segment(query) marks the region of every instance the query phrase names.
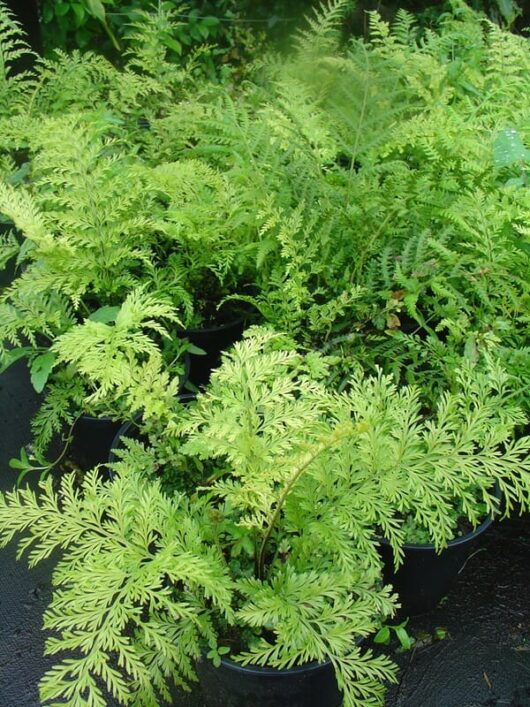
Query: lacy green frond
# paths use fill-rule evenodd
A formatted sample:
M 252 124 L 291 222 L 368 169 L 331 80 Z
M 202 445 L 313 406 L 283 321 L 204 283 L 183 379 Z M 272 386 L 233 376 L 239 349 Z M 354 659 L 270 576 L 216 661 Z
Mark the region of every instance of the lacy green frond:
M 167 336 L 166 323 L 178 321 L 174 308 L 166 301 L 140 289 L 131 292 L 117 312 L 114 323 L 106 323 L 89 319 L 57 337 L 51 349 L 56 355 L 56 365 L 63 364 L 73 366 L 76 372 L 82 376 L 90 393 L 86 400 L 88 404 L 111 402 L 123 397 L 140 400 L 149 390 L 153 398 L 153 404 L 157 405 L 157 399 L 163 390 L 166 400 L 172 389 L 169 380 L 169 372 L 164 372 L 161 353 L 155 337 L 162 338 Z M 144 399 L 143 406 L 148 410 L 150 395 Z M 140 386 L 142 394 L 135 389 L 135 384 Z
M 203 542 L 200 507 L 195 511 L 181 495 L 170 499 L 162 495 L 157 485 L 131 474 L 106 485 L 95 470 L 86 475 L 81 492 L 74 487 L 74 475 L 66 475 L 57 494 L 51 481 L 42 483 L 39 497 L 29 490 L 13 491 L 0 499 L 0 523 L 3 545 L 18 531 L 30 534 L 20 544 L 21 552 L 27 549 L 32 566 L 59 547 L 64 553 L 53 574 L 54 596 L 44 618 L 45 627 L 55 635 L 48 639 L 46 649 L 49 654 L 61 653 L 66 647 L 75 657 L 61 659 L 44 677 L 41 684 L 41 699 L 45 702 L 60 700 L 73 706 L 82 703 L 102 707 L 107 703 L 103 686 L 119 703 L 128 704 L 139 694 L 168 695 L 168 672 L 183 686 L 195 678 L 193 663 L 201 654 L 201 642 L 211 640 L 213 635 L 207 609 L 213 605 L 219 614 L 230 617 L 233 587 L 218 551 Z
M 16 20 L 11 10 L 2 2 L 0 6 L 0 113 L 9 115 L 11 111 L 16 112 L 17 103 L 21 100 L 24 92 L 24 85 L 29 78 L 29 72 L 15 73 L 15 65 L 17 61 L 32 56 L 32 52 L 27 42 L 23 31 L 20 25 Z

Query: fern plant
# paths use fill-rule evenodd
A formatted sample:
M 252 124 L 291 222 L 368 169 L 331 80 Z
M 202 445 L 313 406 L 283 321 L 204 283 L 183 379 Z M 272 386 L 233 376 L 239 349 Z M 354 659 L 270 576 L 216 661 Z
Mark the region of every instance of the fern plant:
M 331 659 L 347 706 L 381 705 L 384 680 L 394 676 L 391 661 L 356 646 L 356 639 L 377 630 L 381 618 L 393 612 L 394 600 L 387 588 L 379 588 L 380 564 L 367 527 L 343 527 L 342 518 L 332 512 L 339 477 L 325 479 L 324 462 L 344 440 L 359 431 L 352 422 L 325 422 L 330 399 L 321 381 L 328 365 L 316 355 L 304 359 L 292 350 L 282 350 L 279 335 L 259 331 L 235 348 L 214 376 L 212 387 L 188 413 L 176 408 L 166 430 L 183 441 L 179 454 L 203 461 L 202 483 L 187 498 L 181 490 L 165 496 L 156 477 L 156 456 L 136 443 L 115 467 L 115 480 L 104 483 L 91 471 L 79 491 L 67 475 L 57 496 L 49 482 L 43 483 L 40 501 L 31 491 L 20 490 L 4 496 L 0 505 L 0 530 L 4 544 L 20 531 L 26 535 L 20 550 L 29 549 L 32 565 L 62 545 L 64 552 L 53 578 L 57 588 L 44 624 L 59 635 L 48 640 L 47 652 L 72 649 L 76 655 L 57 664 L 42 680 L 42 700 L 87 701 L 95 706 L 106 704 L 102 685 L 121 703 L 155 703 L 168 698 L 167 677 L 183 687 L 194 677 L 193 662 L 208 650 L 217 656 L 227 646 L 237 661 L 279 668 Z M 241 635 L 240 645 L 231 643 L 234 630 Z M 78 561 L 89 552 L 91 560 L 84 564 Z M 330 532 L 334 526 L 331 542 L 323 542 Z
M 203 521 L 208 509 L 181 496 L 165 497 L 156 485 L 131 472 L 109 484 L 103 483 L 97 471 L 86 474 L 82 491 L 75 487 L 73 474 L 64 478 L 59 496 L 54 492 L 51 479 L 42 483 L 41 499 L 29 490 L 16 491 L 2 499 L 4 542 L 16 531 L 29 531 L 34 537 L 25 539 L 26 548 L 35 543 L 29 557 L 32 565 L 51 554 L 55 547 L 62 546 L 65 555 L 57 565 L 53 579 L 56 589 L 53 601 L 45 616 L 45 626 L 57 635 L 48 639 L 46 651 L 53 655 L 66 649 L 76 651 L 75 657 L 61 661 L 47 673 L 40 686 L 43 703 L 59 700 L 71 705 L 83 702 L 99 707 L 108 704 L 105 689 L 121 704 L 129 704 L 134 696 L 144 704 L 158 704 L 158 696 L 170 699 L 166 682 L 168 673 L 184 688 L 194 673 L 193 661 L 200 657 L 202 642 L 216 641 L 211 614 L 229 619 L 232 615 L 233 586 L 222 555 L 204 539 Z M 12 524 L 8 519 L 16 507 L 26 509 L 26 520 Z
M 85 353 L 92 343 L 90 325 L 81 323 L 86 319 L 95 328 L 108 326 L 116 317 L 121 321 L 136 299 L 146 307 L 146 311 L 170 321 L 179 321 L 174 306 L 165 296 L 145 283 L 145 272 L 153 259 L 154 229 L 147 215 L 151 196 L 145 190 L 139 169 L 126 154 L 120 153 L 117 144 L 103 135 L 105 126 L 95 124 L 86 119 L 50 119 L 34 134 L 31 189 L 22 185 L 0 184 L 0 210 L 13 222 L 24 239 L 18 258 L 22 270 L 10 287 L 2 293 L 0 305 L 0 329 L 2 336 L 2 366 L 6 366 L 21 356 L 28 358 L 35 388 L 41 393 L 50 377 L 47 398 L 33 425 L 36 456 L 42 455 L 52 435 L 66 421 L 70 425 L 80 412 L 97 409 L 87 401 L 80 407 L 80 400 L 87 398 L 91 387 L 98 385 L 98 374 L 90 381 L 87 366 L 82 371 L 60 353 L 64 344 L 51 348 L 58 338 L 70 331 L 77 341 L 87 334 L 80 350 Z M 123 361 L 131 368 L 140 355 L 153 354 L 154 347 L 163 348 L 159 331 L 153 330 L 149 349 L 141 332 L 141 318 L 127 323 L 128 337 L 120 341 Z M 168 375 L 178 374 L 183 356 L 169 368 Z M 107 365 L 114 358 L 107 348 Z M 156 301 L 160 311 L 154 312 Z M 137 295 L 142 288 L 143 298 Z
M 171 346 L 177 360 L 165 362 L 163 354 L 163 342 L 171 338 L 166 329 L 168 324 L 178 319 L 170 303 L 138 289 L 131 292 L 120 307 L 102 307 L 82 323 L 73 326 L 57 337 L 48 348 L 23 347 L 8 350 L 9 363 L 25 355 L 29 359 L 32 383 L 38 392 L 45 391 L 40 407 L 31 422 L 33 437 L 29 451 L 23 448 L 19 459 L 12 459 L 9 464 L 20 472 L 19 481 L 29 472 L 39 471 L 43 476 L 60 463 L 68 450 L 74 425 L 82 415 L 110 417 L 115 420 L 128 419 L 140 411 L 147 421 L 152 417 L 163 419 L 169 400 L 181 389 L 183 372 L 182 355 L 186 346 L 180 346 L 180 352 Z M 64 444 L 61 453 L 54 461 L 47 461 L 46 452 L 54 438 L 62 433 Z
M 98 53 L 56 50 L 51 57 L 37 59 L 31 72 L 14 75 L 12 64 L 25 49 L 22 33 L 12 20 L 9 12 L 2 3 L 1 43 L 4 60 L 3 92 L 9 100 L 0 114 L 1 133 L 0 152 L 2 160 L 15 161 L 15 172 L 31 147 L 32 139 L 42 120 L 69 115 L 78 118 L 80 113 L 89 114 L 106 124 L 107 133 L 120 138 L 135 146 L 141 144 L 145 130 L 151 120 L 161 115 L 176 101 L 181 100 L 190 87 L 198 52 L 193 49 L 188 58 L 176 64 L 168 60 L 169 45 L 175 42 L 175 33 L 180 25 L 175 19 L 175 9 L 162 2 L 153 11 L 136 14 L 126 59 L 119 69 Z
M 270 527 L 270 517 L 257 510 L 263 500 L 274 498 L 282 478 L 289 489 L 285 499 L 285 510 L 303 516 L 312 502 L 318 508 L 317 499 L 303 500 L 311 472 L 290 487 L 289 468 L 277 463 L 275 457 L 264 457 L 263 477 L 269 480 L 254 487 L 254 473 L 244 485 L 241 464 L 247 459 L 259 458 L 258 449 L 275 451 L 276 440 L 288 445 L 288 454 L 296 454 L 297 430 L 282 428 L 276 399 L 269 409 L 262 388 L 278 389 L 286 404 L 302 405 L 303 398 L 289 399 L 286 383 L 271 372 L 283 361 L 297 362 L 296 385 L 310 385 L 311 403 L 301 416 L 310 430 L 313 418 L 326 430 L 335 430 L 334 443 L 317 454 L 313 469 L 321 484 L 331 468 L 330 484 L 335 488 L 335 519 L 344 516 L 339 525 L 348 529 L 361 544 L 363 521 L 367 528 L 378 524 L 391 539 L 398 558 L 401 540 L 400 527 L 403 517 L 411 514 L 427 530 L 438 550 L 445 546 L 454 532 L 449 510 L 457 500 L 473 526 L 480 521 L 474 512 L 475 492 L 478 487 L 489 514 L 498 512 L 495 484 L 504 496 L 505 513 L 510 513 L 519 503 L 525 509 L 529 502 L 530 483 L 528 455 L 529 437 L 513 440 L 513 430 L 527 419 L 510 394 L 508 375 L 497 365 L 486 374 L 466 365 L 457 372 L 458 390 L 441 395 L 435 408 L 426 417 L 418 387 L 398 386 L 379 371 L 375 376 L 365 377 L 360 366 L 351 374 L 343 393 L 334 393 L 317 382 L 328 379 L 331 360 L 313 352 L 300 360 L 298 353 L 269 350 L 275 335 L 261 333 L 236 346 L 233 353 L 226 356 L 223 366 L 213 375 L 210 387 L 176 426 L 179 430 L 198 435 L 197 441 L 189 440 L 181 450 L 229 460 L 234 473 L 241 474 L 243 488 L 221 478 L 213 483 L 216 490 L 232 506 L 257 504 L 255 511 L 242 519 L 246 527 Z M 248 417 L 255 404 L 259 413 Z M 281 512 L 277 506 L 274 523 Z
M 518 507 L 527 508 L 530 500 L 529 438 L 513 439 L 513 430 L 527 419 L 513 402 L 503 370 L 493 367 L 488 375 L 468 367 L 457 372 L 457 392 L 446 392 L 426 417 L 420 391 L 416 386 L 398 388 L 390 376 L 364 377 L 360 365 L 342 393 L 334 393 L 323 387 L 334 361 L 313 353 L 301 358 L 284 337 L 256 330 L 243 343 L 237 344 L 211 379 L 210 386 L 186 412 L 180 411 L 167 429 L 177 435 L 178 454 L 200 459 L 208 475 L 202 491 L 216 502 L 214 541 L 233 554 L 232 568 L 249 567 L 258 578 L 270 576 L 291 562 L 306 563 L 334 552 L 332 564 L 336 567 L 356 562 L 357 552 L 375 566 L 378 561 L 374 534 L 383 534 L 392 545 L 397 566 L 401 562 L 403 545 L 409 538 L 412 523 L 440 552 L 456 535 L 455 519 L 462 517 L 475 528 L 487 515 L 500 513 L 498 490 L 504 495 L 507 515 Z M 167 446 L 161 449 L 156 441 L 150 473 L 166 475 L 171 468 L 190 470 L 176 456 L 168 462 Z M 271 656 L 280 656 L 279 637 L 246 651 L 243 661 L 265 665 Z M 134 442 L 119 468 L 127 469 L 127 458 L 146 465 L 145 449 Z M 177 490 L 188 482 L 176 473 L 170 475 Z
M 379 166 L 380 155 L 391 139 L 396 125 L 404 124 L 439 99 L 442 90 L 422 91 L 419 80 L 408 82 L 407 71 L 418 63 L 404 51 L 391 53 L 382 40 L 377 42 L 375 26 L 372 46 L 356 40 L 343 49 L 339 47 L 337 30 L 348 3 L 335 2 L 317 16 L 306 33 L 299 38 L 295 54 L 280 65 L 272 60 L 264 65 L 261 85 L 247 89 L 238 103 L 225 96 L 213 107 L 206 104 L 209 93 L 199 105 L 178 107 L 154 128 L 168 154 L 198 154 L 229 170 L 237 169 L 241 179 L 252 180 L 260 223 L 259 272 L 259 294 L 253 304 L 280 329 L 290 327 L 300 339 L 311 345 L 348 326 L 348 320 L 365 318 L 367 308 L 359 294 L 364 282 L 366 264 L 380 251 L 382 243 L 411 198 L 400 186 L 399 161 Z M 426 56 L 421 76 L 431 73 L 436 61 Z M 196 127 L 190 146 L 189 119 Z
M 221 300 L 254 281 L 256 250 L 254 217 L 248 205 L 240 200 L 232 176 L 223 174 L 197 159 L 148 166 L 112 132 L 112 122 L 87 113 L 43 120 L 32 136 L 32 184 L 0 184 L 0 208 L 25 239 L 19 257 L 22 271 L 0 298 L 1 359 L 4 367 L 23 355 L 28 358 L 35 387 L 41 392 L 53 368 L 44 405 L 34 424 L 36 453 L 41 454 L 63 421 L 70 423 L 79 413 L 79 400 L 85 397 L 84 411 L 106 411 L 109 403 L 115 412 L 126 399 L 125 381 L 142 383 L 142 377 L 122 369 L 122 382 L 114 386 L 119 405 L 88 397 L 88 392 L 101 384 L 96 355 L 83 370 L 81 383 L 73 372 L 80 373 L 78 361 L 72 370 L 70 355 L 58 355 L 71 335 L 83 356 L 94 342 L 96 327 L 115 332 L 110 325 L 120 307 L 127 310 L 130 298 L 140 289 L 144 292 L 143 302 L 155 301 L 168 303 L 172 309 L 165 322 L 174 322 L 168 338 L 153 329 L 151 337 L 161 351 L 151 361 L 150 377 L 154 379 L 164 368 L 171 379 L 182 372 L 184 345 L 178 342 L 175 329 L 214 320 Z M 120 345 L 123 357 L 135 362 L 139 351 L 132 332 L 139 330 L 136 324 L 129 326 L 131 337 Z M 13 252 L 13 239 L 5 242 L 6 257 Z M 70 390 L 71 405 L 64 404 Z M 94 350 L 101 354 L 100 340 Z
M 148 170 L 138 157 L 134 141 L 137 117 L 152 99 L 158 106 L 178 88 L 174 71 L 171 75 L 171 86 L 162 86 L 163 76 L 149 77 L 140 42 L 154 46 L 155 38 L 146 16 L 143 36 L 137 27 L 137 55 L 131 55 L 128 67 L 120 72 L 100 57 L 75 55 L 39 62 L 33 74 L 11 77 L 9 63 L 18 57 L 23 47 L 20 33 L 2 8 L 1 40 L 4 59 L 5 90 L 10 92 L 1 152 L 2 174 L 0 212 L 16 227 L 16 235 L 4 235 L 1 246 L 2 265 L 16 254 L 19 274 L 11 286 L 2 293 L 0 305 L 1 368 L 24 356 L 28 358 L 33 383 L 39 393 L 46 387 L 46 399 L 33 423 L 35 456 L 39 467 L 47 466 L 42 457 L 53 433 L 58 432 L 65 422 L 69 428 L 83 411 L 127 415 L 125 399 L 140 401 L 139 391 L 126 398 L 123 383 L 116 382 L 113 401 L 108 389 L 95 402 L 89 395 L 101 384 L 95 365 L 89 378 L 90 365 L 81 368 L 62 355 L 65 340 L 51 351 L 50 346 L 69 330 L 88 346 L 92 342 L 90 324 L 108 328 L 121 306 L 123 315 L 141 287 L 144 304 L 159 302 L 174 325 L 181 322 L 171 305 L 191 317 L 193 295 L 178 283 L 187 267 L 170 254 L 179 248 L 172 233 L 172 242 L 155 224 L 154 210 L 161 190 L 153 177 L 148 186 Z M 151 332 L 149 347 L 139 324 L 131 323 L 119 345 L 121 370 L 137 380 L 147 397 L 148 380 L 170 390 L 182 370 L 183 346 L 162 336 L 162 329 Z M 27 469 L 27 456 L 24 450 L 17 466 Z M 107 362 L 116 358 L 108 352 L 116 343 L 107 342 Z M 168 14 L 164 31 L 171 32 L 171 19 Z M 141 364 L 143 376 L 133 370 Z M 119 324 L 111 332 L 115 337 Z
M 272 278 L 267 298 L 283 318 L 281 290 L 300 280 L 300 272 L 328 271 L 325 279 L 313 273 L 308 281 L 326 306 L 354 290 L 356 296 L 336 318 L 331 329 L 309 332 L 310 343 L 334 338 L 329 334 L 363 334 L 351 337 L 351 349 L 372 371 L 379 365 L 402 381 L 415 381 L 425 387 L 426 405 L 432 404 L 447 385 L 456 385 L 451 370 L 460 358 L 486 368 L 491 357 L 501 360 L 513 377 L 513 389 L 520 392 L 519 402 L 525 406 L 528 286 L 527 201 L 524 161 L 528 112 L 515 97 L 527 80 L 528 42 L 493 25 L 458 1 L 452 13 L 447 13 L 437 30 L 420 31 L 411 15 L 400 11 L 392 27 L 371 14 L 371 39 L 366 43 L 354 42 L 344 54 L 335 53 L 323 61 L 322 76 L 316 72 L 315 88 L 306 80 L 321 125 L 326 118 L 326 159 L 337 152 L 323 174 L 340 212 L 332 231 L 333 254 L 317 246 L 303 266 L 290 261 L 282 278 Z M 520 158 L 498 158 L 500 141 L 507 133 L 518 136 Z M 367 76 L 366 89 L 360 96 L 347 89 L 357 76 Z M 308 296 L 301 295 L 307 310 Z
M 120 702 L 157 704 L 168 695 L 167 678 L 184 687 L 194 676 L 194 661 L 209 650 L 214 657 L 227 652 L 238 662 L 279 668 L 331 659 L 347 706 L 381 705 L 384 692 L 382 681 L 393 677 L 392 663 L 356 646 L 355 638 L 372 633 L 395 606 L 389 588 L 381 588 L 377 533 L 387 536 L 398 563 L 410 518 L 426 531 L 439 550 L 454 536 L 453 507 L 458 503 L 472 525 L 479 523 L 477 494 L 488 514 L 500 512 L 494 484 L 504 493 L 506 514 L 519 502 L 526 509 L 530 503 L 530 438 L 512 439 L 513 427 L 525 418 L 509 399 L 505 376 L 500 370 L 486 377 L 466 369 L 460 373 L 460 393 L 444 395 L 431 418 L 423 415 L 417 388 L 397 388 L 389 376 L 355 374 L 342 394 L 328 390 L 325 384 L 333 361 L 315 352 L 302 357 L 287 337 L 256 328 L 225 357 L 223 364 L 212 376 L 210 387 L 186 410 L 167 399 L 163 437 L 172 437 L 175 454 L 132 441 L 114 466 L 114 480 L 103 482 L 94 470 L 77 489 L 72 476 L 65 477 L 58 492 L 46 481 L 39 499 L 28 489 L 3 495 L 0 502 L 0 531 L 4 545 L 21 531 L 20 551 L 28 550 L 32 565 L 60 546 L 63 551 L 54 576 L 55 593 L 44 624 L 55 633 L 46 646 L 51 654 L 67 648 L 75 652 L 51 669 L 42 681 L 42 700 L 105 705 L 105 688 Z M 173 491 L 161 491 L 165 476 L 172 474 Z

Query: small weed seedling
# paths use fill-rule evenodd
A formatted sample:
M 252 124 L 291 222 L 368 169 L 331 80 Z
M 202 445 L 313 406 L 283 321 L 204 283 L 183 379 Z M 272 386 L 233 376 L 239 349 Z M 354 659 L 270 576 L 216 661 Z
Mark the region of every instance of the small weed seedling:
M 388 624 L 383 625 L 374 638 L 374 642 L 379 644 L 386 645 L 390 644 L 393 632 L 398 640 L 403 651 L 407 651 L 411 649 L 415 642 L 414 637 L 410 636 L 406 629 L 409 619 L 407 618 L 406 620 L 396 626 Z

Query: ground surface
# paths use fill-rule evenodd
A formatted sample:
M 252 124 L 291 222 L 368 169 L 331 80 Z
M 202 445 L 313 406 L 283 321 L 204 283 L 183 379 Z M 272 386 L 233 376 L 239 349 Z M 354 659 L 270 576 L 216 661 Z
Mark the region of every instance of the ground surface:
M 496 526 L 487 533 L 482 547 L 468 562 L 445 603 L 429 614 L 410 621 L 409 632 L 418 638 L 418 646 L 411 651 L 395 656 L 402 667 L 399 684 L 389 691 L 387 707 L 530 707 L 530 519 L 517 519 Z M 51 661 L 43 659 L 42 613 L 50 597 L 50 565 L 42 565 L 29 572 L 24 562 L 15 562 L 13 547 L 0 551 L 0 707 L 39 707 L 37 682 Z M 30 418 L 38 403 L 31 389 L 24 364 L 20 362 L 0 377 L 0 489 L 5 490 L 13 485 L 13 474 L 6 463 L 28 439 Z M 177 700 L 177 707 L 203 707 L 200 696 L 195 695 Z M 436 627 L 444 628 L 449 635 L 444 641 L 433 641 L 431 637 Z

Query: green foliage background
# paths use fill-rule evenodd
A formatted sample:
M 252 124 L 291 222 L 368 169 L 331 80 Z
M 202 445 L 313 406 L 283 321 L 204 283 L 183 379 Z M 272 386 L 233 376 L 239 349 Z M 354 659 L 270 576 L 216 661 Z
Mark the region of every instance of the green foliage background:
M 178 33 L 178 43 L 171 44 L 177 54 L 185 53 L 194 42 L 202 41 L 216 45 L 213 55 L 224 63 L 247 59 L 254 44 L 265 37 L 283 43 L 301 23 L 311 9 L 319 4 L 314 0 L 218 0 L 162 0 L 160 4 L 179 10 L 182 25 Z M 148 10 L 158 3 L 154 0 L 41 0 L 41 19 L 45 54 L 50 55 L 56 47 L 66 50 L 76 48 L 101 50 L 114 57 L 118 56 L 128 24 L 135 19 L 139 10 Z M 431 24 L 450 8 L 450 2 L 433 3 L 428 0 L 406 0 L 398 1 L 362 0 L 354 4 L 354 11 L 350 20 L 350 28 L 356 35 L 366 31 L 366 11 L 377 10 L 386 19 L 392 18 L 400 7 L 416 13 L 427 24 Z M 473 9 L 487 13 L 492 19 L 502 25 L 523 27 L 528 21 L 521 3 L 516 0 L 471 0 L 469 4 Z

